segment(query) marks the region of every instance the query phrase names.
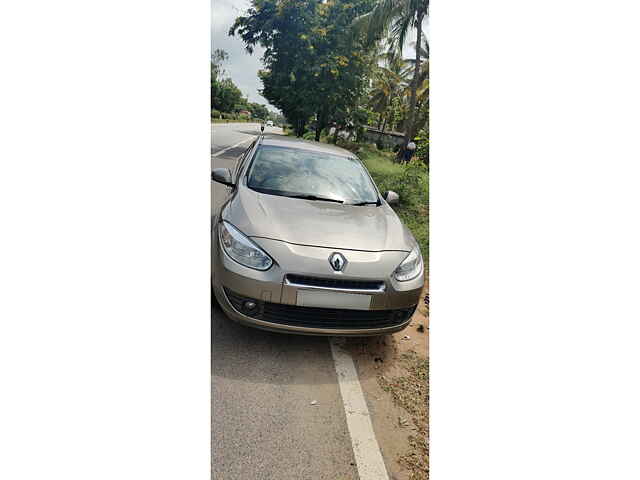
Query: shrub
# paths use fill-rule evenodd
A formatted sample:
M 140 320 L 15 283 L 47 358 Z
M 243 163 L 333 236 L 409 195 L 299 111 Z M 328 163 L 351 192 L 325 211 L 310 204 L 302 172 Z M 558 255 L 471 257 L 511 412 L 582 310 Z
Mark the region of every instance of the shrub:
M 428 166 L 429 164 L 429 139 L 423 130 L 414 140 L 416 144 L 416 148 L 415 157 L 423 163 Z
M 304 134 L 302 138 L 306 140 L 315 140 L 315 132 L 313 131 L 309 131 Z

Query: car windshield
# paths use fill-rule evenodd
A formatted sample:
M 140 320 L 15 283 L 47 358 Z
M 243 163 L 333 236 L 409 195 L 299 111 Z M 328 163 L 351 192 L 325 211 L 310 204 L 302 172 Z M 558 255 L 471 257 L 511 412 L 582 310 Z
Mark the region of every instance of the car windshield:
M 377 191 L 363 166 L 357 158 L 348 157 L 321 152 L 285 147 L 261 146 L 257 152 L 249 173 L 247 183 L 248 187 L 258 192 L 283 196 L 309 198 L 313 200 L 329 200 L 349 204 L 378 204 Z

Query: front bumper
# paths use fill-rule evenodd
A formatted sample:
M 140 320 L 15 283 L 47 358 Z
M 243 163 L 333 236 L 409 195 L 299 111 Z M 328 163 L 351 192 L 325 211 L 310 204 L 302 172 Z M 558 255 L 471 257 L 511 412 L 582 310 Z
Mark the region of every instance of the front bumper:
M 213 242 L 212 261 L 214 294 L 222 310 L 233 320 L 245 325 L 272 331 L 312 335 L 357 336 L 380 335 L 396 332 L 407 327 L 418 302 L 424 283 L 424 275 L 408 282 L 396 282 L 390 275 L 408 252 L 361 252 L 294 245 L 279 241 L 257 238 L 251 239 L 270 254 L 276 263 L 266 273 L 244 267 L 228 257 L 219 246 L 216 235 Z M 297 285 L 287 281 L 290 274 L 330 280 L 335 279 L 358 282 L 376 280 L 383 282 L 383 288 L 376 291 L 368 290 L 360 293 L 370 296 L 371 300 L 368 310 L 305 307 L 299 306 L 297 300 L 299 291 L 317 290 L 318 287 Z M 327 259 L 335 251 L 342 253 L 349 261 L 344 273 L 336 274 L 331 268 Z M 352 289 L 320 287 L 325 292 L 358 294 L 357 290 Z M 257 309 L 247 312 L 243 307 L 243 301 L 254 301 Z

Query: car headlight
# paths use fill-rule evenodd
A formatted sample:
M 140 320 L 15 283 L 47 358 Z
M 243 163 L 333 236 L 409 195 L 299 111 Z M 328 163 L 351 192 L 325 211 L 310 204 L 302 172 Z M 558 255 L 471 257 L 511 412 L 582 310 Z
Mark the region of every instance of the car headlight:
M 223 247 L 225 252 L 234 260 L 244 266 L 257 270 L 266 271 L 272 266 L 273 261 L 266 252 L 265 252 L 237 229 L 227 222 L 223 221 L 219 224 L 220 236 L 220 242 Z
M 416 246 L 396 269 L 393 274 L 396 280 L 403 282 L 415 279 L 423 272 L 423 260 L 418 246 Z

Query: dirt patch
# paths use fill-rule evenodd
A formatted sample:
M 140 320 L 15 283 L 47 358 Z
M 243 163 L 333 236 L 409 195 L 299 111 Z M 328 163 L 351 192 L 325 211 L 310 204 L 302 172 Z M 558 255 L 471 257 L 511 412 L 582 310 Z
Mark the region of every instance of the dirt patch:
M 400 375 L 388 377 L 381 375 L 379 380 L 383 390 L 392 396 L 394 403 L 404 409 L 410 417 L 412 422 L 412 431 L 408 436 L 409 450 L 398 458 L 398 463 L 411 472 L 409 479 L 419 479 L 424 480 L 428 479 L 429 466 L 428 421 L 428 361 L 422 358 L 413 352 L 400 355 L 398 368 L 403 371 Z
M 429 460 L 428 440 L 429 436 L 428 417 L 428 341 L 429 337 L 428 306 L 428 288 L 425 286 L 420 303 L 409 326 L 404 330 L 392 335 L 349 339 L 346 344 L 356 364 L 371 414 L 375 432 L 386 463 L 393 480 L 428 480 Z
M 428 293 L 426 285 L 421 295 L 421 299 L 417 309 L 412 318 L 411 322 L 408 327 L 403 330 L 392 335 L 394 341 L 398 348 L 400 354 L 412 352 L 425 359 L 428 358 L 429 347 L 428 342 L 429 321 L 428 318 Z
M 408 416 L 406 412 L 394 402 L 393 398 L 381 388 L 375 371 L 374 374 L 359 378 L 363 389 L 377 440 L 391 479 L 396 480 L 406 480 L 410 478 L 408 469 L 399 463 L 399 459 L 410 449 L 408 430 L 412 425 L 406 423 Z M 371 361 L 363 355 L 354 360 L 359 371 L 370 367 Z

